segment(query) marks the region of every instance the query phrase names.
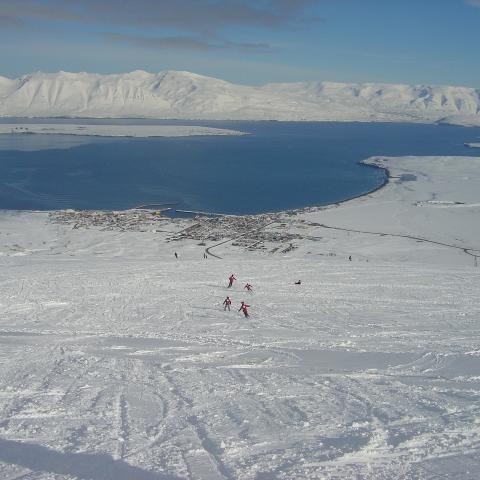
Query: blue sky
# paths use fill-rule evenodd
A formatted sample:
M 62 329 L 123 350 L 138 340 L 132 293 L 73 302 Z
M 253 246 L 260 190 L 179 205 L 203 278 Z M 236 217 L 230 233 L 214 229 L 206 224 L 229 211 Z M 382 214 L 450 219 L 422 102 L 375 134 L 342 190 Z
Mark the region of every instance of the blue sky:
M 325 80 L 344 82 L 371 82 L 444 84 L 480 87 L 480 0 L 137 0 L 0 0 L 0 75 L 12 78 L 37 70 L 52 72 L 61 70 L 77 72 L 118 73 L 140 69 L 153 72 L 169 69 L 190 71 L 239 83 L 252 84 L 285 81 Z

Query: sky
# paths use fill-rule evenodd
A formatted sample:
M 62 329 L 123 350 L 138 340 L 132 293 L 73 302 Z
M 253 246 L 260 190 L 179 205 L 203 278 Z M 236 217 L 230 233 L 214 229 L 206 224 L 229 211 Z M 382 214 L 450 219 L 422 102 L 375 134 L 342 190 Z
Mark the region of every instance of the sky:
M 219 78 L 236 83 L 258 85 L 270 82 L 320 81 L 355 82 L 375 82 L 469 86 L 480 89 L 480 0 L 35 0 L 0 0 L 0 75 L 13 79 L 30 72 L 82 71 L 106 74 L 143 70 L 153 73 L 165 70 L 184 70 Z

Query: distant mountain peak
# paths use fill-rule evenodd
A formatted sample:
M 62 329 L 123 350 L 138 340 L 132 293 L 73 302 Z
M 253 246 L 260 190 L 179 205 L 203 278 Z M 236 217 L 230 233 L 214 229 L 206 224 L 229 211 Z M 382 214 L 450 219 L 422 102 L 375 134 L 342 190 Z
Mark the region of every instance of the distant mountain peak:
M 270 83 L 260 87 L 238 85 L 222 80 L 185 71 L 166 70 L 156 73 L 137 70 L 127 73 L 106 75 L 83 72 L 75 73 L 62 71 L 54 73 L 34 72 L 15 79 L 0 77 L 0 116 L 56 117 L 60 116 L 103 117 L 125 117 L 238 120 L 344 121 L 441 122 L 480 125 L 480 91 L 472 88 L 452 86 L 412 85 L 376 83 L 353 84 L 333 82 Z

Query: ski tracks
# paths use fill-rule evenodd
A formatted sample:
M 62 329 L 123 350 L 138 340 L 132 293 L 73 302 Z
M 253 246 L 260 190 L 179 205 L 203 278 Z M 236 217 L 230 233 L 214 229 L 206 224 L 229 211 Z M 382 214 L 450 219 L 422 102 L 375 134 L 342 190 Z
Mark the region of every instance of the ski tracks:
M 171 374 L 165 374 L 164 377 L 170 385 L 169 390 L 176 399 L 176 406 L 177 414 L 185 423 L 186 429 L 182 432 L 182 436 L 188 436 L 188 441 L 183 440 L 182 451 L 182 456 L 187 466 L 188 471 L 191 478 L 210 480 L 223 480 L 233 478 L 224 464 L 221 458 L 219 450 L 214 441 L 210 438 L 206 428 L 199 417 L 191 412 L 196 410 L 193 400 L 183 393 Z

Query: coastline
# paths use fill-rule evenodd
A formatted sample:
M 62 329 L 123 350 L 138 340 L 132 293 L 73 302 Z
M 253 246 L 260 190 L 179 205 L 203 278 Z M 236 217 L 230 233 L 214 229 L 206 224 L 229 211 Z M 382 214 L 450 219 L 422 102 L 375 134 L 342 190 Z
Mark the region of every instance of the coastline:
M 416 241 L 418 250 L 429 247 L 425 244 L 430 242 L 465 251 L 471 251 L 477 258 L 480 254 L 480 227 L 475 220 L 480 211 L 480 196 L 475 186 L 480 179 L 480 157 L 409 157 L 372 157 L 364 161 L 388 171 L 388 181 L 379 189 L 339 204 L 311 209 L 301 212 L 301 217 L 308 222 L 343 231 L 345 235 L 351 234 L 365 241 L 369 240 L 383 249 L 385 255 L 401 258 L 402 252 L 394 253 L 397 247 L 388 253 L 388 241 L 381 242 L 380 236 L 402 239 Z M 371 251 L 370 245 L 366 244 L 366 251 Z M 347 245 L 352 241 L 343 238 Z M 423 258 L 419 252 L 418 262 Z M 463 212 L 459 212 L 459 204 Z
M 371 159 L 383 158 L 379 156 L 375 156 L 359 161 L 358 164 L 364 167 L 374 168 L 382 170 L 384 174 L 384 178 L 382 183 L 371 190 L 367 192 L 362 193 L 345 198 L 345 199 L 330 203 L 315 205 L 299 208 L 289 209 L 277 212 L 270 212 L 270 214 L 281 213 L 291 215 L 315 211 L 342 205 L 360 198 L 366 197 L 387 187 L 390 181 L 390 171 L 387 166 L 367 163 Z

